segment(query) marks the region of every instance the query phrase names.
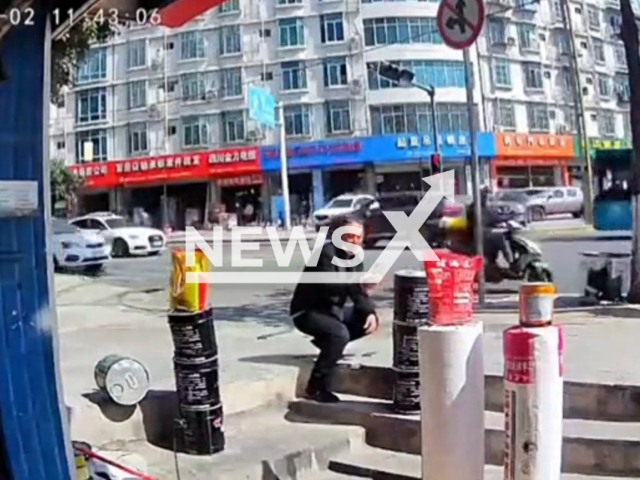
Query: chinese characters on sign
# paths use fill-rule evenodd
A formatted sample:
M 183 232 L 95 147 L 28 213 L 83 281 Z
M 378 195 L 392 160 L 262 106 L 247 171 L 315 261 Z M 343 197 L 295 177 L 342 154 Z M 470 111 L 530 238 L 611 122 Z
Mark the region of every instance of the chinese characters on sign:
M 429 135 L 423 135 L 421 136 L 417 136 L 399 137 L 397 140 L 397 148 L 401 149 L 410 148 L 430 147 L 433 143 L 433 137 Z M 449 134 L 447 135 L 438 135 L 438 140 L 439 146 L 447 145 L 453 147 L 469 147 L 467 135 L 461 134 Z
M 554 147 L 565 148 L 569 139 L 564 137 L 546 136 L 539 136 L 535 137 L 530 135 L 520 135 L 516 134 L 512 135 L 506 134 L 503 137 L 504 145 L 508 147 L 514 146 L 519 147 L 538 147 L 542 148 L 549 147 Z
M 203 179 L 224 175 L 245 174 L 260 170 L 260 161 L 258 148 L 253 147 L 165 156 L 122 161 L 107 162 L 98 164 L 87 164 L 71 166 L 71 171 L 81 178 L 85 179 L 85 187 L 110 187 L 130 183 L 151 183 L 176 179 Z

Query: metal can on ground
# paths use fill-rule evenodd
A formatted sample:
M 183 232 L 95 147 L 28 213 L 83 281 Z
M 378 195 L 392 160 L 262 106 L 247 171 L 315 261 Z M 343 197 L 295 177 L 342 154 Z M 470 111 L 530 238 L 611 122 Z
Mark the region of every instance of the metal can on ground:
M 130 406 L 135 405 L 142 401 L 149 391 L 150 381 L 149 374 L 146 368 L 138 361 L 128 357 L 113 354 L 106 357 L 99 361 L 94 370 L 94 377 L 97 387 L 103 391 L 117 404 L 125 406 Z
M 175 351 L 178 356 L 193 356 L 197 357 L 206 356 L 215 356 L 218 352 L 218 348 L 213 318 L 213 308 L 208 309 L 200 312 L 173 311 L 168 314 L 168 321 L 170 328 Z
M 210 455 L 223 451 L 225 447 L 225 441 L 223 421 L 224 419 L 222 405 L 219 404 L 211 407 L 180 407 L 180 416 L 178 421 L 177 442 L 178 449 L 183 453 L 195 455 Z

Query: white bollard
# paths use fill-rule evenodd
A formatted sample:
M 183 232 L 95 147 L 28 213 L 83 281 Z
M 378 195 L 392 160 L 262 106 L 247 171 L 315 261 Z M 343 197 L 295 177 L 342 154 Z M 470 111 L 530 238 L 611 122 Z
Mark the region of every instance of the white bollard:
M 426 326 L 419 329 L 421 401 L 422 465 L 422 480 L 482 480 L 485 460 L 484 427 L 484 383 L 483 330 L 481 321 L 455 326 Z
M 504 389 L 505 439 L 504 480 L 561 480 L 563 399 L 563 332 L 560 326 L 552 324 L 552 309 L 541 308 L 538 301 L 531 301 L 531 290 L 537 290 L 536 296 L 551 294 L 552 289 L 539 285 L 523 285 L 521 292 L 520 326 L 511 327 L 504 331 Z

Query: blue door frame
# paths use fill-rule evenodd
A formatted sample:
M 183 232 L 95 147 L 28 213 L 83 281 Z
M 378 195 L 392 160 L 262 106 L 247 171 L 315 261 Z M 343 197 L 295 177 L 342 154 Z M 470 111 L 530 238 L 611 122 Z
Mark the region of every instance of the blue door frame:
M 0 53 L 8 78 L 0 87 L 0 181 L 20 180 L 35 181 L 38 185 L 39 206 L 35 216 L 19 218 L 0 218 L 0 422 L 12 480 L 71 480 L 71 457 L 65 425 L 65 413 L 57 357 L 57 328 L 54 302 L 51 297 L 53 288 L 47 218 L 50 208 L 48 166 L 43 160 L 48 157 L 48 85 L 50 80 L 48 60 L 50 48 L 49 35 L 46 23 L 47 2 L 39 2 L 37 9 L 36 24 L 12 29 L 0 44 Z

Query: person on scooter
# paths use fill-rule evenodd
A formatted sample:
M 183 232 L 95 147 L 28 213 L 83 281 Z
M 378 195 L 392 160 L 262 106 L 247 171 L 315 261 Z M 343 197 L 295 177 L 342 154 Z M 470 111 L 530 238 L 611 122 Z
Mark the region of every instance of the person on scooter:
M 496 265 L 499 253 L 501 253 L 508 266 L 512 264 L 514 260 L 514 256 L 508 241 L 502 231 L 493 231 L 497 225 L 497 221 L 488 206 L 490 191 L 489 187 L 483 186 L 480 192 L 480 199 L 482 214 L 482 225 L 484 253 L 485 258 L 492 263 Z M 475 226 L 475 207 L 473 201 L 467 211 L 467 215 L 471 228 L 472 239 L 475 238 L 474 230 Z

